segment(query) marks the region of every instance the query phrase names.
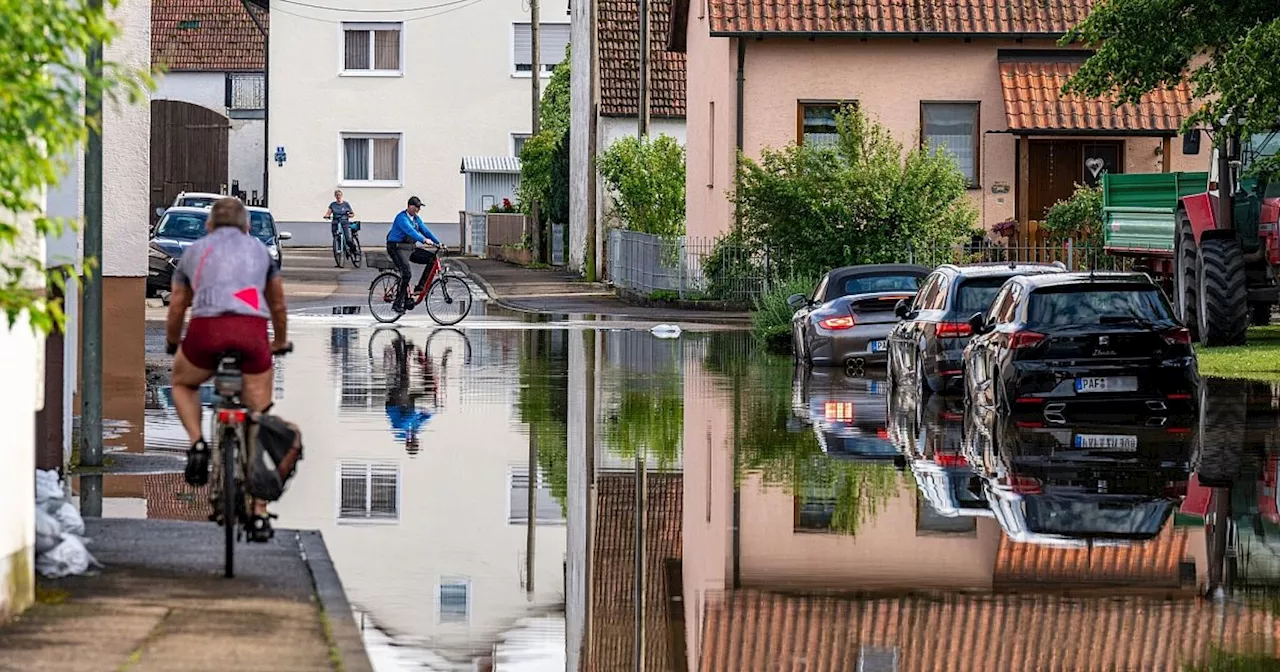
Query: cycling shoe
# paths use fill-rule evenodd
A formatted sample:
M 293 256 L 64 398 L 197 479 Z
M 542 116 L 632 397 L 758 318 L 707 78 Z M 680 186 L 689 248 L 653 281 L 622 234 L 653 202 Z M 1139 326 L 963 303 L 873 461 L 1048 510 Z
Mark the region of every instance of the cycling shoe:
M 187 453 L 187 460 L 184 474 L 186 482 L 193 486 L 202 486 L 208 483 L 210 459 L 210 451 L 207 444 L 204 440 L 200 440 L 191 446 Z
M 255 515 L 250 518 L 247 534 L 248 540 L 255 543 L 265 543 L 271 540 L 274 536 L 274 530 L 270 521 L 277 516 L 268 513 Z

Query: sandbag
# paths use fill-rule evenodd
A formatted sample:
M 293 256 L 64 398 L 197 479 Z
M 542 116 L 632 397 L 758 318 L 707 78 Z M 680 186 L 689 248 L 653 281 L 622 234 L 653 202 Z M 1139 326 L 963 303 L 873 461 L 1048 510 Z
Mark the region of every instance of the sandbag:
M 48 552 L 38 555 L 36 559 L 36 569 L 43 576 L 49 578 L 59 578 L 71 575 L 77 575 L 85 573 L 90 566 L 101 567 L 95 558 L 90 554 L 81 538 L 73 535 L 65 535 L 60 544 Z
M 249 426 L 249 443 L 251 451 L 246 489 L 250 496 L 264 501 L 276 501 L 282 497 L 289 481 L 296 471 L 297 463 L 304 456 L 300 431 L 297 425 L 274 415 L 262 414 Z

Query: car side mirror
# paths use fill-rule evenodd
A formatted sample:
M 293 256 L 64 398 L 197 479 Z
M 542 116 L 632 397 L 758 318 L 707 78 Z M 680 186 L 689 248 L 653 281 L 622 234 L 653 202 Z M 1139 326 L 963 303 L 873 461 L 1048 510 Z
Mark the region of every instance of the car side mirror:
M 283 231 L 278 234 L 279 240 L 283 241 L 292 239 L 292 232 Z
M 808 301 L 806 297 L 800 294 L 793 294 L 788 297 L 787 303 L 790 308 L 794 310 L 799 310 L 808 305 Z
M 894 315 L 900 319 L 907 319 L 910 312 L 910 308 L 907 299 L 900 299 L 896 304 L 894 310 Z
M 971 316 L 968 322 L 971 329 L 974 334 L 979 334 L 987 332 L 987 323 L 985 314 L 980 312 Z

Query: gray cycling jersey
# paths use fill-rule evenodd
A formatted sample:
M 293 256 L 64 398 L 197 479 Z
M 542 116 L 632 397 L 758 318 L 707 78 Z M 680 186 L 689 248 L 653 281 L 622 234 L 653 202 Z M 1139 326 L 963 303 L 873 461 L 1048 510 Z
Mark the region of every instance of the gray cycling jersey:
M 192 317 L 212 317 L 229 314 L 263 317 L 270 317 L 265 298 L 266 282 L 277 275 L 278 271 L 265 245 L 257 239 L 233 227 L 222 227 L 189 245 L 174 272 L 174 278 L 193 288 Z

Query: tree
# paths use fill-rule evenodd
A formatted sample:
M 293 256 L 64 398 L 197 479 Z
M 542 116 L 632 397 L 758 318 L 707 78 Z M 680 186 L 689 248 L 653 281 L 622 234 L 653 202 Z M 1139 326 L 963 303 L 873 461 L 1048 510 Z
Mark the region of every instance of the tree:
M 678 141 L 668 135 L 660 135 L 656 138 L 630 136 L 614 142 L 599 158 L 599 171 L 613 193 L 615 211 L 630 230 L 657 235 L 677 236 L 685 234 L 685 151 Z
M 904 154 L 902 145 L 894 140 L 887 129 L 855 108 L 837 116 L 838 139 L 834 146 L 795 143 L 783 149 L 765 149 L 759 162 L 743 156 L 739 159 L 737 192 L 731 194 L 742 222 L 741 234 L 747 246 L 767 250 L 774 275 L 816 278 L 832 268 L 852 264 L 903 261 L 910 245 L 920 249 L 953 243 L 972 235 L 978 214 L 968 195 L 968 181 L 947 154 L 916 147 Z
M 556 154 L 560 141 L 568 135 L 570 114 L 570 75 L 569 47 L 566 46 L 565 59 L 556 66 L 546 87 L 539 107 L 540 123 L 540 133 L 526 141 L 520 153 L 521 165 L 521 180 L 519 195 L 521 210 L 526 214 L 530 214 L 532 201 L 536 200 L 542 204 L 543 223 L 551 216 L 547 208 L 562 194 L 552 195 L 552 187 L 563 188 L 563 200 L 568 203 L 568 183 L 565 179 L 562 186 L 554 176 L 557 161 Z
M 1280 5 L 1273 0 L 1113 0 L 1098 3 L 1086 19 L 1063 38 L 1063 43 L 1079 43 L 1096 50 L 1067 85 L 1066 90 L 1094 97 L 1114 93 L 1120 102 L 1134 103 L 1153 89 L 1168 88 L 1187 78 L 1202 106 L 1184 122 L 1184 130 L 1201 125 L 1217 128 L 1224 116 L 1231 115 L 1224 130 L 1248 134 L 1271 130 L 1280 119 L 1280 27 Z
M 0 156 L 0 305 L 11 327 L 24 312 L 34 327 L 46 331 L 62 324 L 63 315 L 60 303 L 33 289 L 31 280 L 44 271 L 44 259 L 33 253 L 22 233 L 32 225 L 38 235 L 57 235 L 67 223 L 45 217 L 39 198 L 46 186 L 56 184 L 67 171 L 64 158 L 86 142 L 88 129 L 83 111 L 84 95 L 81 85 L 102 90 L 108 102 L 122 98 L 137 102 L 152 82 L 146 73 L 134 72 L 112 63 L 104 63 L 101 78 L 91 73 L 81 57 L 95 41 L 110 42 L 118 33 L 103 9 L 73 0 L 0 0 L 0 31 L 6 43 L 0 51 Z M 50 281 L 60 286 L 63 281 L 60 275 L 50 275 Z M 114 8 L 118 0 L 108 0 L 107 5 Z

